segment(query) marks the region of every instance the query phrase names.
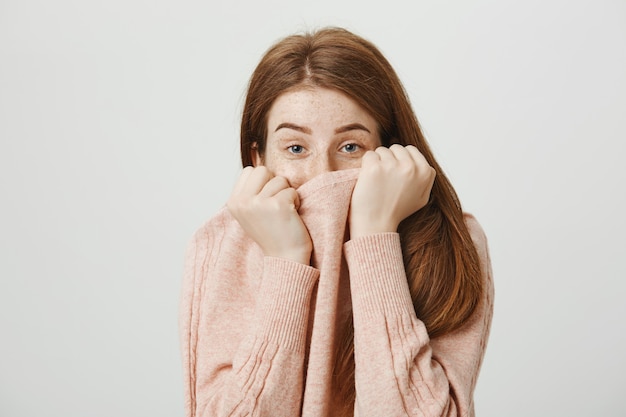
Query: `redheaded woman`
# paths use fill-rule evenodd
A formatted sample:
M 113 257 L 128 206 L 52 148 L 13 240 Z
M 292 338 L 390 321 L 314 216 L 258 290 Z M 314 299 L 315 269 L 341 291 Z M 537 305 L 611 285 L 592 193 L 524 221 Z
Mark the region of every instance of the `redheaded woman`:
M 329 28 L 311 34 L 288 36 L 269 49 L 251 77 L 241 125 L 241 153 L 244 169 L 226 206 L 196 233 L 188 252 L 181 308 L 181 323 L 187 416 L 473 416 L 473 392 L 488 338 L 493 302 L 493 289 L 485 236 L 474 217 L 464 214 L 454 190 L 429 149 L 401 83 L 387 60 L 373 44 L 343 29 Z

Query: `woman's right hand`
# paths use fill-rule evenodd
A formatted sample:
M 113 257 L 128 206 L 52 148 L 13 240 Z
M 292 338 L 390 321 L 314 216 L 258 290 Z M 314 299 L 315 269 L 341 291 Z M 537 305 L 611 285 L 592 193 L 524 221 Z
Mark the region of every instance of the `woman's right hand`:
M 299 196 L 284 177 L 275 176 L 264 166 L 252 167 L 248 165 L 243 171 L 228 201 L 227 206 L 230 212 L 239 223 L 243 229 L 261 248 L 265 256 L 278 257 L 309 265 L 312 249 L 312 243 L 308 232 L 297 211 L 299 207 Z

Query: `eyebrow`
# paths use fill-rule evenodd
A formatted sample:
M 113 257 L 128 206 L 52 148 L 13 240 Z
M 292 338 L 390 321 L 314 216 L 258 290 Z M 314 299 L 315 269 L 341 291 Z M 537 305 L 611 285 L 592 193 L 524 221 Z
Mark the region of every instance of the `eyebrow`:
M 311 129 L 307 127 L 301 126 L 291 123 L 280 123 L 275 130 L 275 132 L 283 128 L 295 130 L 306 134 L 310 134 L 312 133 Z M 366 133 L 371 133 L 369 129 L 368 129 L 363 125 L 359 123 L 352 123 L 347 125 L 339 127 L 340 128 L 335 129 L 335 133 L 343 133 L 354 130 L 362 130 L 368 132 Z
M 362 130 L 368 132 L 366 133 L 371 133 L 369 129 L 368 129 L 363 125 L 359 123 L 353 123 L 337 128 L 334 133 L 342 133 L 354 130 Z
M 295 130 L 303 133 L 310 134 L 312 133 L 310 128 L 305 127 L 301 126 L 291 123 L 280 123 L 275 130 L 275 132 L 283 128 L 285 128 Z

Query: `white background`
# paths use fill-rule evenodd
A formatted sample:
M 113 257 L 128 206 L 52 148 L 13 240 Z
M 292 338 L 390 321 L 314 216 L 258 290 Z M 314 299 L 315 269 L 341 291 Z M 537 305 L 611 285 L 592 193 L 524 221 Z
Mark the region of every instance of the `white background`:
M 224 203 L 240 169 L 238 163 L 238 120 L 248 77 L 264 51 L 277 39 L 294 32 L 329 25 L 341 25 L 373 41 L 385 53 L 402 78 L 434 151 L 455 185 L 466 210 L 475 214 L 489 236 L 496 286 L 496 305 L 491 337 L 476 394 L 478 416 L 625 416 L 623 391 L 626 386 L 626 294 L 625 155 L 626 127 L 626 1 L 387 1 L 368 4 L 362 1 L 165 1 L 129 0 L 89 1 L 0 0 L 0 416 L 181 416 L 183 407 L 177 327 L 177 311 L 184 250 L 193 232 Z

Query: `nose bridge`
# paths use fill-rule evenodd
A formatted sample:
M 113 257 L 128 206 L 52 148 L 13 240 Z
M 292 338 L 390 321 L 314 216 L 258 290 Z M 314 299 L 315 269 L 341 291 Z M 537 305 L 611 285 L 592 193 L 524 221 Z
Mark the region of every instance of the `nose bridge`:
M 336 164 L 329 150 L 324 151 L 319 153 L 316 158 L 316 174 L 320 174 L 326 172 L 334 171 L 337 169 Z

